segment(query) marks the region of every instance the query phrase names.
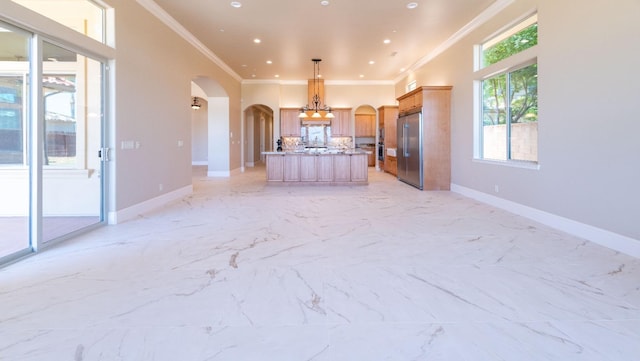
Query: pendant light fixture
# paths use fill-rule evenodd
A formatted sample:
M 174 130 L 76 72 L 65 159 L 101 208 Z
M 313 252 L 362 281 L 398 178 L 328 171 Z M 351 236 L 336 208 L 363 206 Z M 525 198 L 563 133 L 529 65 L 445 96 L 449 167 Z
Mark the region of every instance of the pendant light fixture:
M 320 97 L 320 83 L 319 79 L 320 74 L 319 65 L 321 59 L 313 58 L 315 59 L 311 59 L 314 64 L 313 91 L 314 96 L 310 99 L 311 103 L 306 105 L 300 109 L 299 118 L 306 118 L 310 117 L 313 119 L 334 118 L 331 108 L 326 105 L 322 103 L 322 99 Z
M 191 105 L 191 108 L 195 110 L 199 110 L 200 108 L 201 107 L 197 97 L 193 97 L 193 101 Z

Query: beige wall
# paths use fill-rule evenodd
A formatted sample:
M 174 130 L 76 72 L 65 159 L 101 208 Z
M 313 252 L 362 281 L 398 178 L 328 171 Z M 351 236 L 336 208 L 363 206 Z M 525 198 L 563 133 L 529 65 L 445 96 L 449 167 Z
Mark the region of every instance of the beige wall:
M 637 74 L 637 60 L 640 56 L 640 47 L 636 46 L 640 25 L 636 18 L 640 11 L 640 2 L 636 0 L 621 0 L 617 1 L 591 0 L 582 2 L 547 0 L 516 0 L 512 5 L 396 86 L 396 94 L 402 94 L 407 83 L 415 77 L 418 86 L 445 84 L 453 85 L 452 112 L 452 180 L 454 184 L 625 236 L 640 240 L 640 228 L 636 220 L 640 210 L 639 191 L 640 169 L 638 165 L 640 124 L 638 120 L 636 105 L 640 95 L 640 82 L 630 80 Z M 524 169 L 473 160 L 474 119 L 473 106 L 473 46 L 516 19 L 536 8 L 539 16 L 538 62 L 539 66 L 539 169 Z M 500 193 L 494 192 L 498 184 Z
M 222 70 L 134 1 L 124 0 L 109 1 L 115 7 L 116 49 L 114 100 L 115 104 L 114 129 L 112 144 L 115 149 L 115 209 L 120 210 L 161 195 L 191 185 L 191 80 L 200 77 L 212 79 L 220 85 L 229 98 L 229 133 L 233 133 L 233 138 L 226 134 L 219 135 L 230 140 L 227 153 L 229 170 L 240 169 L 241 141 L 240 83 Z M 120 150 L 118 146 L 122 140 L 133 140 L 139 142 L 141 148 L 133 150 Z M 178 146 L 179 141 L 183 141 L 183 146 Z

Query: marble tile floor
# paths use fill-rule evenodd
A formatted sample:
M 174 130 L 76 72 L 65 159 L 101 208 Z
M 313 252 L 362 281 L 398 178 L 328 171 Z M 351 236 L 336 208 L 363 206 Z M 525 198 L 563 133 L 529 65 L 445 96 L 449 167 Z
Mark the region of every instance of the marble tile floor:
M 134 220 L 102 228 L 66 241 L 40 254 L 0 269 L 0 360 L 172 360 L 456 360 L 584 360 L 615 361 L 640 359 L 640 260 L 597 245 L 451 192 L 421 192 L 394 179 L 391 175 L 371 170 L 369 186 L 272 186 L 265 183 L 263 167 L 227 179 L 205 178 L 203 168 L 195 167 L 194 194 Z

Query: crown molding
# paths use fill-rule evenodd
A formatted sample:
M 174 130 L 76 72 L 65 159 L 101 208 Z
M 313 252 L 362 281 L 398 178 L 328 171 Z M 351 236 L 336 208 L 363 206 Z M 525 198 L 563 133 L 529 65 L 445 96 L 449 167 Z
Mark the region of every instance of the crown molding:
M 444 52 L 473 31 L 488 21 L 515 1 L 516 0 L 498 0 L 492 4 L 477 16 L 451 36 L 445 41 L 428 54 L 416 62 L 407 70 L 394 80 L 396 84 L 406 77 L 409 72 L 415 71 L 429 62 Z
M 325 81 L 325 85 L 394 85 L 406 77 L 408 73 L 415 71 L 437 57 L 480 26 L 485 23 L 514 2 L 516 0 L 497 0 L 477 16 L 428 54 L 414 63 L 411 67 L 393 80 L 388 81 L 380 80 L 355 81 L 351 80 L 341 80 Z M 209 59 L 221 68 L 232 77 L 243 84 L 266 84 L 299 85 L 306 84 L 306 80 L 295 80 L 291 81 L 275 80 L 262 80 L 244 79 L 234 71 L 216 55 L 185 28 L 152 0 L 136 0 L 139 4 L 179 35 Z
M 236 80 L 240 82 L 242 81 L 242 77 L 235 72 L 222 60 L 176 20 L 172 17 L 163 9 L 152 0 L 136 0 L 138 4 L 144 8 L 175 32 L 228 74 Z

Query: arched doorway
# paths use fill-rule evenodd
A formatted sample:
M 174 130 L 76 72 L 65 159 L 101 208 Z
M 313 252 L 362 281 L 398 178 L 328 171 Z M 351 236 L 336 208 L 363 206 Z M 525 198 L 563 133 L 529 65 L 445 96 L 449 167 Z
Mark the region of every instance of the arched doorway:
M 192 103 L 194 99 L 201 108 L 191 110 L 191 143 L 192 165 L 201 166 L 208 166 L 208 102 L 206 99 L 206 95 L 202 89 L 196 84 L 192 82 L 191 85 L 191 91 Z
M 202 107 L 199 111 L 206 111 L 207 151 L 206 163 L 207 165 L 207 175 L 211 177 L 227 177 L 231 175 L 230 148 L 231 144 L 230 139 L 234 137 L 230 131 L 229 102 L 229 97 L 227 93 L 217 81 L 207 77 L 197 77 L 192 80 L 192 96 L 199 97 L 206 102 L 206 107 Z M 192 153 L 194 146 L 202 147 L 202 144 L 193 145 L 194 138 L 192 133 Z M 201 136 L 198 141 L 202 142 Z M 195 88 L 196 94 L 193 94 Z M 200 127 L 201 131 L 204 126 Z
M 376 155 L 377 131 L 377 122 L 376 118 L 377 113 L 375 108 L 370 105 L 361 105 L 355 109 L 355 146 L 371 152 L 370 156 L 368 158 L 368 166 L 375 166 L 376 160 L 375 153 Z
M 274 135 L 274 113 L 272 108 L 262 104 L 254 104 L 245 109 L 244 114 L 244 166 L 249 167 L 253 167 L 264 164 L 264 157 L 261 152 L 268 151 L 273 151 L 273 144 L 272 140 Z

